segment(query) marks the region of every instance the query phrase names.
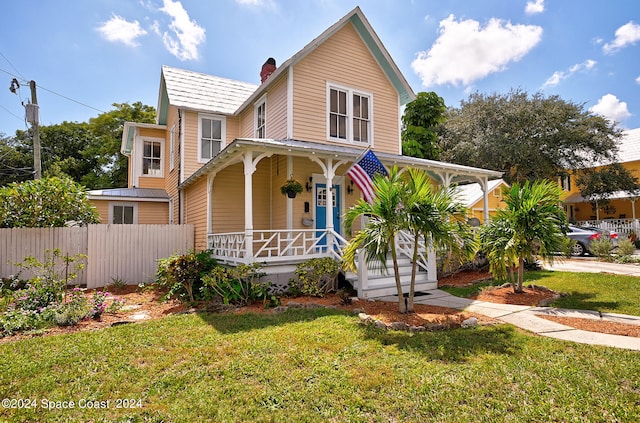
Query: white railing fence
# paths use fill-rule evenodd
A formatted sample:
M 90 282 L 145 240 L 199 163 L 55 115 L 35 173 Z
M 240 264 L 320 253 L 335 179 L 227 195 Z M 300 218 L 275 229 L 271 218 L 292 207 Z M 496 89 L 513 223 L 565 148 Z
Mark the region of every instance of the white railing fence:
M 607 219 L 603 220 L 592 220 L 578 221 L 575 223 L 579 226 L 585 226 L 596 227 L 609 232 L 617 232 L 619 235 L 628 236 L 632 233 L 640 236 L 640 219 Z
M 247 239 L 244 232 L 208 234 L 208 247 L 212 252 L 212 256 L 223 263 L 232 264 L 248 263 L 256 261 L 271 263 L 306 260 L 311 258 L 322 257 L 329 255 L 339 260 L 342 258 L 342 249 L 348 242 L 335 231 L 308 229 L 301 230 L 252 230 L 252 242 L 251 255 L 247 254 Z
M 89 225 L 84 227 L 64 228 L 22 228 L 0 229 L 0 277 L 6 277 L 20 273 L 20 279 L 29 279 L 32 275 L 28 272 L 22 270 L 14 264 L 23 261 L 26 256 L 32 256 L 43 262 L 46 250 L 60 249 L 61 255 L 73 256 L 80 254 L 87 256 L 85 268 L 72 283 L 94 288 L 105 286 L 118 279 L 130 284 L 153 281 L 157 268 L 157 260 L 178 253 L 185 253 L 194 247 L 194 225 Z

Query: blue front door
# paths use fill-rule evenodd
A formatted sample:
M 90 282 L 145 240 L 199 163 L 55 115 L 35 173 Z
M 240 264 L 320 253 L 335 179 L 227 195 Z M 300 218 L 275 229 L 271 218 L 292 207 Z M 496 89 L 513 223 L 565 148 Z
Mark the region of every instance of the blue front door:
M 340 186 L 334 185 L 334 190 L 327 190 L 326 184 L 316 184 L 315 197 L 316 221 L 316 229 L 321 230 L 326 229 L 326 224 L 327 202 L 330 198 L 333 203 L 333 223 L 335 232 L 340 233 L 341 224 L 340 221 L 340 211 L 341 207 L 340 202 Z M 320 244 L 325 245 L 327 240 L 323 238 L 322 242 Z M 322 232 L 318 231 L 316 236 L 321 236 Z

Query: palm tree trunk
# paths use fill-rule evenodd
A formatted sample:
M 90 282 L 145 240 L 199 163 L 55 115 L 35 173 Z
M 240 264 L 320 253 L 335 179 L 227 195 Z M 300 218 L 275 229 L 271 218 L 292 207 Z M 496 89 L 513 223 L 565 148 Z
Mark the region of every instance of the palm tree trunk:
M 516 293 L 520 293 L 524 292 L 523 289 L 524 264 L 524 258 L 520 256 L 519 261 L 518 272 L 517 289 L 515 285 L 514 286 L 514 292 Z
M 414 234 L 413 256 L 412 259 L 412 269 L 409 294 L 407 300 L 407 313 L 414 313 L 414 301 L 415 287 L 415 283 L 417 272 L 418 251 L 419 247 L 419 234 Z
M 398 297 L 399 309 L 399 313 L 406 313 L 407 307 L 405 299 L 403 294 L 402 289 L 400 278 L 399 269 L 397 258 L 397 253 L 395 239 L 395 235 L 393 235 L 390 241 L 391 247 L 391 251 L 393 263 L 395 280 L 397 289 Z

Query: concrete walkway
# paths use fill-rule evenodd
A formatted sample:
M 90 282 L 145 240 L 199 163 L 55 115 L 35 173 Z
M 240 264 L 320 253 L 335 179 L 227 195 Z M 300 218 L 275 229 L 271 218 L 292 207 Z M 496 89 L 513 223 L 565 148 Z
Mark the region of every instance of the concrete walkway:
M 611 263 L 599 261 L 594 257 L 578 257 L 580 258 L 560 259 L 555 259 L 553 265 L 546 263 L 543 266 L 545 270 L 576 272 L 603 273 L 608 273 L 621 274 L 631 276 L 640 276 L 640 264 L 625 264 Z
M 540 335 L 580 343 L 609 346 L 626 349 L 640 351 L 640 338 L 591 332 L 577 329 L 541 318 L 540 315 L 554 315 L 558 316 L 600 319 L 636 325 L 640 325 L 640 317 L 589 311 L 573 310 L 492 303 L 461 298 L 440 290 L 431 290 L 427 296 L 415 297 L 414 303 L 447 307 L 481 314 L 508 323 Z M 379 298 L 386 301 L 397 301 L 397 296 Z

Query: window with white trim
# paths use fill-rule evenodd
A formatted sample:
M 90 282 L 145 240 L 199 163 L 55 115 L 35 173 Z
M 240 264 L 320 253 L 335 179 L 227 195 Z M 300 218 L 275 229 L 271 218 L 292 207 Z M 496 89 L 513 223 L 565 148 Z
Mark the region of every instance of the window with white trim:
M 174 161 L 175 163 L 175 137 L 176 125 L 171 126 L 170 135 L 170 147 L 169 170 L 171 171 L 173 170 L 175 166 Z
M 571 182 L 570 175 L 565 175 L 561 177 L 561 181 L 562 189 L 565 191 L 571 191 Z
M 332 86 L 328 85 L 328 139 L 336 141 L 341 141 L 358 144 L 371 144 L 372 139 L 371 128 L 371 113 L 372 109 L 371 94 L 359 92 L 348 88 Z
M 226 122 L 224 117 L 209 116 L 201 115 L 199 121 L 199 157 L 198 155 L 199 161 L 207 161 L 219 153 L 225 147 L 225 140 Z
M 154 141 L 146 140 L 143 141 L 142 168 L 142 174 L 152 176 L 162 176 L 162 141 Z
M 254 109 L 255 111 L 255 115 L 254 119 L 255 125 L 255 129 L 254 134 L 255 138 L 266 138 L 266 97 L 262 97 L 256 104 Z
M 114 224 L 137 224 L 137 204 L 133 203 L 109 203 L 109 223 Z

